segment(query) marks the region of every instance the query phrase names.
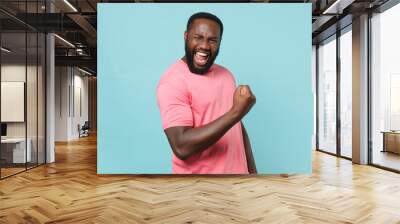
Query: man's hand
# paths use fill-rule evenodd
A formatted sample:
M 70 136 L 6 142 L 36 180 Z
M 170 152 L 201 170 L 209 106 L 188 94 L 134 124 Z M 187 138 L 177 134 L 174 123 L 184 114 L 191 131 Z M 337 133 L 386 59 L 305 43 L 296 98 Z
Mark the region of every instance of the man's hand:
M 241 118 L 245 116 L 256 102 L 256 98 L 252 93 L 249 86 L 247 85 L 239 85 L 236 89 L 234 93 L 233 100 L 233 105 L 231 109 L 234 113 L 235 113 Z

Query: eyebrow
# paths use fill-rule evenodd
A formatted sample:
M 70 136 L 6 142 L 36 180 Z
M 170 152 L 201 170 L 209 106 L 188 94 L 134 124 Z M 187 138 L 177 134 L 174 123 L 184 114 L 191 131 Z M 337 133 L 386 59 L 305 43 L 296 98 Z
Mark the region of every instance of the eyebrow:
M 207 39 L 213 39 L 217 40 L 220 38 L 216 36 L 212 36 Z M 193 34 L 193 36 L 202 37 L 204 37 L 204 35 L 200 34 Z

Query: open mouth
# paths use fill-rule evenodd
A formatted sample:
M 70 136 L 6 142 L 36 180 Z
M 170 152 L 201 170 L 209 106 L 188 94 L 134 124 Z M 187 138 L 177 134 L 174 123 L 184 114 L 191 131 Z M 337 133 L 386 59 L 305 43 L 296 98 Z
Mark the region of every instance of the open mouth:
M 210 55 L 210 53 L 208 52 L 200 51 L 196 51 L 194 55 L 194 62 L 196 65 L 202 67 L 200 66 L 205 66 L 209 59 Z

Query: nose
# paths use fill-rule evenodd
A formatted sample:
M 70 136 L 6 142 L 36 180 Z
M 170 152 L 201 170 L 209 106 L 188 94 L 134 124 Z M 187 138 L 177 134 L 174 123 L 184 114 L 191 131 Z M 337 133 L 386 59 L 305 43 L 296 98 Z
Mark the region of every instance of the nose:
M 203 40 L 203 42 L 202 40 L 199 46 L 201 50 L 205 50 L 208 51 L 212 48 L 211 47 L 207 40 Z

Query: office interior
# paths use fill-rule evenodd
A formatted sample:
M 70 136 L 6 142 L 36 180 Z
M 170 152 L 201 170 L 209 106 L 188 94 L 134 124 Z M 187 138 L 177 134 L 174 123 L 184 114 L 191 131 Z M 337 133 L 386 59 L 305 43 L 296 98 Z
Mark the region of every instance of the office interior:
M 96 133 L 96 35 L 94 27 L 80 14 L 62 15 L 63 12 L 75 12 L 70 5 L 62 1 L 5 1 L 0 3 L 1 22 L 0 26 L 1 50 L 1 134 L 2 138 L 0 148 L 0 178 L 2 179 L 44 164 L 55 162 L 54 147 L 55 142 L 64 142 L 78 139 L 90 131 Z M 93 29 L 94 33 L 87 32 L 75 22 L 81 20 L 89 27 Z M 93 2 L 84 10 L 92 13 L 91 17 L 95 22 L 95 15 L 92 8 Z M 91 35 L 85 36 L 85 32 Z
M 62 150 L 65 145 L 87 140 L 96 141 L 97 125 L 97 74 L 96 57 L 97 3 L 151 3 L 175 1 L 147 1 L 53 0 L 1 0 L 0 5 L 0 40 L 1 52 L 0 56 L 1 106 L 0 183 L 5 185 L 14 178 L 23 176 L 28 178 L 34 170 L 49 166 L 57 166 L 58 155 L 79 153 L 80 147 L 70 147 L 67 152 Z M 332 169 L 336 169 L 337 164 L 347 160 L 352 164 L 347 168 L 352 170 L 361 165 L 374 169 L 368 172 L 387 172 L 394 176 L 400 174 L 400 64 L 398 60 L 400 56 L 400 33 L 398 29 L 400 22 L 400 3 L 395 0 L 304 0 L 282 1 L 278 0 L 256 1 L 237 1 L 255 4 L 286 3 L 312 3 L 312 74 L 314 105 L 314 133 L 312 137 L 313 147 L 313 155 L 327 155 L 340 162 L 330 164 Z M 89 159 L 97 159 L 94 153 Z

